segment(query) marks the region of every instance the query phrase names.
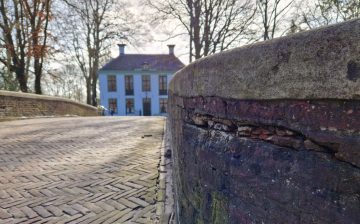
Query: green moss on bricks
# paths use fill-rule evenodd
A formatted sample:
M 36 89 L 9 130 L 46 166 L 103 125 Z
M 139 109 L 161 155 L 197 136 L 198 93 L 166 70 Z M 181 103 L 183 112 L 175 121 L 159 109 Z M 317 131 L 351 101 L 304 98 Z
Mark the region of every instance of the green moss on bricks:
M 203 190 L 200 185 L 200 183 L 196 183 L 192 188 L 188 190 L 190 192 L 184 192 L 184 195 L 187 195 L 189 203 L 195 208 L 198 213 L 202 208 L 203 202 L 203 194 L 204 194 Z
M 205 224 L 203 220 L 202 221 L 202 217 L 198 217 L 196 221 L 196 224 Z
M 188 194 L 188 203 L 185 205 L 187 209 L 190 209 L 188 214 L 191 214 L 192 218 L 192 222 L 190 223 L 201 224 L 205 224 L 204 218 L 204 214 L 203 214 L 206 204 L 206 200 L 203 195 L 205 195 L 204 189 L 202 188 L 200 184 L 195 184 L 190 194 Z M 181 200 L 184 202 L 187 200 Z
M 229 219 L 228 198 L 222 194 L 218 192 L 213 192 L 212 195 L 212 223 L 215 224 L 224 224 L 229 223 Z
M 199 192 L 199 189 L 195 189 L 197 190 L 194 190 L 192 200 L 192 204 L 198 212 L 199 211 L 200 211 L 202 207 L 203 201 L 202 203 L 203 198 L 202 197 L 201 192 Z

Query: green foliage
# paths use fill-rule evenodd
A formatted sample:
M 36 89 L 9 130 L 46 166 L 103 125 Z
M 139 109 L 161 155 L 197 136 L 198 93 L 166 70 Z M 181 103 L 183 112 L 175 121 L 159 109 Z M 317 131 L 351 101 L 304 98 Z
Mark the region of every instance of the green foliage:
M 218 192 L 213 192 L 212 195 L 212 223 L 217 224 L 222 224 L 229 223 L 228 199 L 222 194 Z
M 15 91 L 19 91 L 19 88 L 17 80 L 16 81 L 14 74 L 11 72 L 6 71 L 8 70 L 2 69 L 0 71 L 0 90 Z

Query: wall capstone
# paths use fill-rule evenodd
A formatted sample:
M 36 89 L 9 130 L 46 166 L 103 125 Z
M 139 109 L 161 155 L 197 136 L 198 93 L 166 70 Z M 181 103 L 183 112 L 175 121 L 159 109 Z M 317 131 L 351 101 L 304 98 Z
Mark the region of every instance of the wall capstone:
M 97 108 L 95 107 L 80 103 L 67 99 L 56 97 L 40 95 L 24 93 L 4 91 L 0 91 L 0 118 L 17 117 L 24 117 L 47 116 L 62 116 L 66 115 L 89 116 L 97 116 L 98 114 Z

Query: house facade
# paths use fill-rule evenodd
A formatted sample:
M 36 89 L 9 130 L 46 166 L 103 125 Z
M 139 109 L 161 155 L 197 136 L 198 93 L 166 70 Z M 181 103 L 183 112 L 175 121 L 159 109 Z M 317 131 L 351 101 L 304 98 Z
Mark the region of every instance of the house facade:
M 120 53 L 118 57 L 112 60 L 99 70 L 100 104 L 106 108 L 105 115 L 111 115 L 112 110 L 114 116 L 142 116 L 163 115 L 167 114 L 168 85 L 175 72 L 181 69 L 184 65 L 174 54 L 174 49 L 175 45 L 168 45 L 169 49 L 169 54 L 125 54 L 125 44 L 118 44 Z

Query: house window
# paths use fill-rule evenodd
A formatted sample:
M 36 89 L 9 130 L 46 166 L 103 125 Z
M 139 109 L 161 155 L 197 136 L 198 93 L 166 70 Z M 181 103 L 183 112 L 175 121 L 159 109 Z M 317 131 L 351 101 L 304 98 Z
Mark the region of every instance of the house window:
M 142 91 L 144 92 L 151 91 L 150 75 L 143 75 L 142 78 Z
M 167 113 L 167 99 L 160 99 L 160 113 Z
M 126 99 L 126 114 L 133 114 L 135 112 L 134 107 L 134 99 Z
M 107 76 L 108 86 L 108 91 L 111 92 L 115 92 L 117 91 L 116 80 L 116 76 L 114 75 L 109 75 Z
M 126 75 L 125 78 L 125 95 L 134 95 L 134 89 L 133 80 L 133 76 L 129 75 Z
M 165 75 L 160 75 L 159 78 L 159 95 L 167 95 L 167 76 Z
M 109 109 L 109 113 L 111 113 L 112 110 L 116 115 L 117 111 L 117 99 L 113 98 L 110 98 L 108 101 L 109 108 L 107 109 Z

